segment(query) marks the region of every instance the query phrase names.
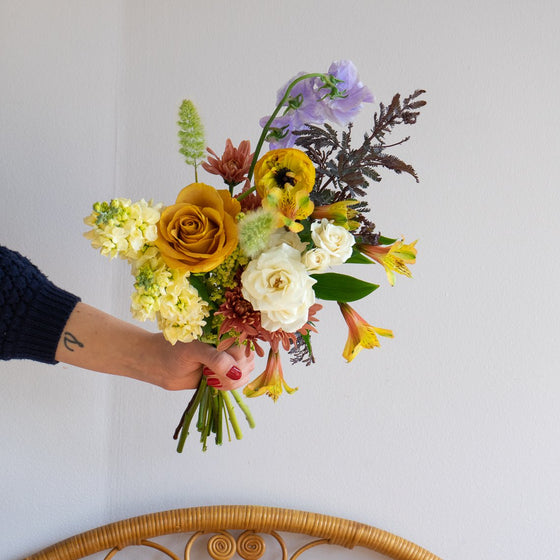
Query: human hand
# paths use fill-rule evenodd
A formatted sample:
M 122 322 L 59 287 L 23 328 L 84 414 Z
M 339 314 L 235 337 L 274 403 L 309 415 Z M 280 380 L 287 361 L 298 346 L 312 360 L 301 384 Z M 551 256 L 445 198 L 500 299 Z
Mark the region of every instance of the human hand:
M 252 351 L 248 356 L 244 347 L 234 346 L 223 352 L 219 352 L 219 354 L 227 354 L 235 359 L 236 364 L 226 371 L 227 366 L 224 361 L 223 366 L 204 366 L 201 371 L 206 378 L 207 385 L 222 390 L 232 390 L 243 386 L 248 382 L 250 373 L 254 370 L 254 354 Z
M 244 386 L 248 381 L 250 375 L 254 368 L 254 353 L 250 352 L 247 356 L 245 347 L 233 346 L 225 351 L 219 351 L 213 346 L 197 341 L 186 343 L 178 342 L 173 346 L 161 338 L 164 345 L 165 360 L 163 360 L 164 368 L 156 379 L 147 380 L 168 390 L 179 390 L 197 387 L 202 373 L 205 375 L 209 386 L 222 390 L 232 390 Z
M 167 390 L 197 389 L 205 366 L 209 385 L 224 390 L 231 390 L 245 385 L 254 367 L 254 354 L 250 352 L 246 355 L 246 347 L 232 346 L 225 351 L 219 351 L 213 346 L 197 341 L 172 345 L 159 333 L 152 333 L 124 321 L 86 304 L 78 303 L 67 321 L 56 351 L 55 360 L 90 370 L 128 377 L 159 386 Z

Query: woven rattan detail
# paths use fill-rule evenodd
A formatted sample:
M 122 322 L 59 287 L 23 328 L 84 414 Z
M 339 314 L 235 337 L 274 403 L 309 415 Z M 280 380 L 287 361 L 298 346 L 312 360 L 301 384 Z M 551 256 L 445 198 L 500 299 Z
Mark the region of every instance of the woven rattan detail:
M 283 560 L 303 559 L 305 551 L 320 545 L 337 545 L 350 549 L 356 546 L 367 548 L 396 560 L 442 560 L 436 555 L 401 537 L 366 524 L 321 514 L 288 509 L 258 506 L 208 506 L 173 510 L 145 515 L 112 523 L 69 538 L 28 557 L 24 560 L 77 560 L 98 552 L 107 551 L 106 560 L 118 558 L 118 552 L 129 546 L 149 546 L 157 549 L 173 560 L 180 560 L 177 555 L 161 545 L 149 540 L 160 536 L 181 533 L 194 533 L 186 543 L 184 556 L 185 560 L 196 560 L 191 554 L 193 544 L 200 536 L 210 534 L 207 546 L 208 557 L 214 560 L 228 560 L 236 556 L 245 560 L 259 560 L 264 553 L 266 543 L 260 534 L 270 535 L 278 542 L 280 552 L 277 558 Z M 307 535 L 315 539 L 305 545 L 289 556 L 286 545 L 280 533 L 291 533 Z M 234 536 L 231 531 L 244 531 L 238 537 Z

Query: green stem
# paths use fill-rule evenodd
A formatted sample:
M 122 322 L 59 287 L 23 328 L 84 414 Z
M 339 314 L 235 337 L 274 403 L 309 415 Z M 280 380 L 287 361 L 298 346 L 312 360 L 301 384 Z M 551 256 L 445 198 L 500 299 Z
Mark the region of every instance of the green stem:
M 197 424 L 197 431 L 202 432 L 206 423 L 206 411 L 208 406 L 208 402 L 209 388 L 205 386 L 205 390 L 201 400 L 201 404 L 200 404 L 198 417 Z
M 212 425 L 212 398 L 209 391 L 206 392 L 205 406 L 204 417 L 203 422 L 201 428 L 201 436 L 200 440 L 203 446 L 202 449 L 204 453 L 207 449 L 207 439 L 210 433 Z
M 254 428 L 256 424 L 248 407 L 236 390 L 232 390 L 231 392 L 235 399 L 238 405 L 243 412 L 250 427 L 250 428 Z
M 214 402 L 213 407 L 214 405 L 214 430 L 216 435 L 215 439 L 216 445 L 222 445 L 223 432 L 222 427 L 222 416 L 223 398 L 221 394 L 221 391 L 217 391 L 213 398 Z
M 223 419 L 225 423 L 227 432 L 228 440 L 231 443 L 231 439 L 230 424 L 228 419 L 228 415 L 226 399 L 223 398 L 223 405 L 222 407 Z
M 199 406 L 206 389 L 206 380 L 203 376 L 201 380 L 196 392 L 185 412 L 183 423 L 177 446 L 177 453 L 182 453 L 186 439 L 188 435 L 188 430 L 193 417 Z
M 265 125 L 258 141 L 251 164 L 248 175 L 248 179 L 251 180 L 256 163 L 261 149 L 272 123 L 283 105 L 287 100 L 294 86 L 300 82 L 306 79 L 325 76 L 325 73 L 309 73 L 311 74 L 306 74 L 297 78 L 290 83 L 284 95 L 280 101 L 269 119 Z M 242 197 L 246 196 L 255 189 L 253 188 L 240 195 Z
M 232 403 L 227 392 L 223 391 L 223 397 L 224 401 L 229 417 L 230 422 L 237 440 L 242 439 L 242 433 L 239 426 Z

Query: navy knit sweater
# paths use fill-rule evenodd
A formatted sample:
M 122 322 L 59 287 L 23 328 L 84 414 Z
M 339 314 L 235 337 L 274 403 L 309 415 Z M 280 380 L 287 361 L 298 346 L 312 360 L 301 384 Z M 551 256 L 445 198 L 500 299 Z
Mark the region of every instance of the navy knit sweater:
M 7 360 L 16 358 L 33 360 L 51 364 L 56 364 L 55 356 L 57 345 L 67 320 L 80 298 L 55 286 L 27 258 L 0 245 L 0 359 Z

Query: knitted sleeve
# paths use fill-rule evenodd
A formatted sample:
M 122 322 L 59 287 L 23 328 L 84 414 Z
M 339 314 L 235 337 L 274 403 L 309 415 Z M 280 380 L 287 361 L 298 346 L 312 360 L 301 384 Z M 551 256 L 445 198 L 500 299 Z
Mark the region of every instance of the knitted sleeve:
M 57 287 L 27 259 L 18 253 L 0 246 L 0 360 L 16 359 L 28 359 L 51 364 L 58 363 L 55 359 L 56 348 L 66 322 L 80 298 Z

